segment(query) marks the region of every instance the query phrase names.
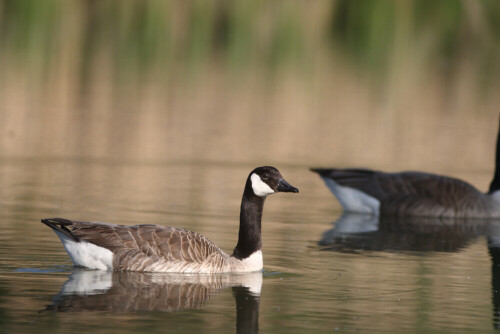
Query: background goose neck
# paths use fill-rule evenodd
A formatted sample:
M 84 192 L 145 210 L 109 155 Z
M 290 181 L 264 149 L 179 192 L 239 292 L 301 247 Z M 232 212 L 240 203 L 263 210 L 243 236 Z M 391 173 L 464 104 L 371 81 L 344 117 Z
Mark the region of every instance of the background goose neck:
M 494 177 L 490 185 L 489 192 L 490 194 L 500 189 L 500 123 L 499 125 L 499 129 L 497 137 L 496 151 L 495 162 L 495 168 Z

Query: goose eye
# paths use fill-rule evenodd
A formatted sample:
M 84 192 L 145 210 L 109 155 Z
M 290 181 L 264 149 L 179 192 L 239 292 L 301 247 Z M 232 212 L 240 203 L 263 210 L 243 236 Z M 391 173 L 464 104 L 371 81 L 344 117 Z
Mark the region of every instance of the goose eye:
M 262 175 L 262 179 L 264 180 L 268 180 L 269 178 L 269 174 L 265 173 Z

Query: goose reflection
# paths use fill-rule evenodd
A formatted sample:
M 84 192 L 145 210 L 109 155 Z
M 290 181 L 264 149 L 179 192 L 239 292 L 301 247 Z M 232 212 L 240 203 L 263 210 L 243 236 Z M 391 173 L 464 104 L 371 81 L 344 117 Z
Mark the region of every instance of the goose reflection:
M 353 252 L 360 251 L 421 251 L 454 252 L 464 248 L 471 240 L 488 233 L 491 221 L 485 220 L 477 220 L 454 219 L 411 217 L 400 218 L 396 217 L 379 217 L 372 215 L 345 213 L 334 223 L 334 227 L 326 231 L 318 244 L 326 250 Z
M 151 273 L 108 271 L 93 271 L 80 268 L 75 268 L 57 295 L 53 297 L 51 305 L 47 306 L 46 310 L 62 312 L 103 311 L 122 312 L 153 311 L 174 312 L 184 310 L 201 308 L 222 289 L 231 287 L 236 302 L 237 316 L 237 333 L 257 333 L 259 312 L 260 294 L 262 283 L 262 272 L 239 274 L 202 275 Z
M 493 325 L 496 329 L 500 329 L 500 220 L 479 220 L 424 218 L 388 218 L 357 214 L 344 214 L 334 223 L 334 227 L 326 231 L 319 243 L 322 249 L 344 252 L 369 251 L 399 251 L 456 252 L 464 248 L 473 240 L 479 237 L 486 237 L 488 242 L 488 249 L 492 262 L 492 287 Z

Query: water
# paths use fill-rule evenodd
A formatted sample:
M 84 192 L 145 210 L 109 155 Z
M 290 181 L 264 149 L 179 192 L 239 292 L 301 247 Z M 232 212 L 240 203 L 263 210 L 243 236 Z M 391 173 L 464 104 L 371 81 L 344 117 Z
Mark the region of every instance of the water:
M 300 194 L 276 194 L 266 200 L 263 220 L 264 272 L 251 275 L 189 276 L 131 273 L 104 273 L 73 268 L 55 233 L 39 222 L 39 218 L 58 216 L 83 220 L 94 220 L 125 224 L 153 223 L 183 227 L 200 232 L 229 252 L 236 244 L 239 208 L 244 180 L 253 166 L 243 164 L 173 163 L 142 163 L 135 161 L 113 161 L 94 159 L 11 159 L 0 162 L 2 185 L 0 192 L 0 332 L 6 332 L 146 332 L 201 332 L 230 333 L 234 332 L 289 333 L 350 331 L 377 332 L 492 332 L 498 323 L 496 316 L 500 307 L 500 270 L 491 264 L 497 260 L 497 224 L 488 222 L 424 221 L 377 221 L 365 216 L 342 216 L 337 203 L 316 175 L 299 166 L 277 166 L 288 181 L 300 189 Z
M 420 170 L 462 178 L 485 191 L 493 170 L 500 98 L 497 59 L 500 51 L 494 17 L 498 2 L 445 2 L 437 7 L 419 1 L 367 2 L 362 5 L 347 1 L 322 2 L 256 1 L 174 2 L 0 1 L 0 229 L 0 333 L 61 332 L 214 332 L 304 333 L 346 331 L 375 332 L 492 332 L 498 324 L 500 280 L 497 259 L 496 223 L 439 221 L 378 221 L 362 216 L 341 216 L 340 207 L 319 178 L 306 167 L 365 167 L 390 171 Z M 197 277 L 127 273 L 104 273 L 75 270 L 55 234 L 39 221 L 45 216 L 126 224 L 153 223 L 183 227 L 203 234 L 230 253 L 235 245 L 243 183 L 252 167 L 274 164 L 301 193 L 272 195 L 266 203 L 263 226 L 264 272 L 260 275 Z

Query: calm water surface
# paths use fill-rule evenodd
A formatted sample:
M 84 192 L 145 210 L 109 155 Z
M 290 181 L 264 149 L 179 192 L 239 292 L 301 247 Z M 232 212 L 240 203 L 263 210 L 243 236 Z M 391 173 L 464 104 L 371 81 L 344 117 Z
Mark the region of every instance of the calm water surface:
M 143 163 L 131 161 L 71 160 L 50 161 L 15 159 L 0 161 L 0 225 L 0 332 L 7 332 L 146 332 L 201 332 L 230 333 L 234 332 L 291 333 L 348 331 L 379 332 L 493 332 L 497 323 L 495 315 L 500 307 L 500 271 L 494 267 L 500 242 L 500 224 L 493 222 L 388 220 L 379 222 L 370 217 L 354 215 L 342 216 L 338 205 L 317 176 L 300 166 L 277 166 L 288 181 L 301 190 L 299 194 L 276 194 L 267 199 L 263 218 L 264 272 L 250 275 L 193 276 L 89 271 L 74 268 L 55 234 L 38 221 L 43 217 L 59 217 L 126 224 L 152 223 L 183 227 L 202 233 L 230 253 L 236 243 L 240 200 L 245 179 L 254 166 L 242 165 L 188 163 Z

